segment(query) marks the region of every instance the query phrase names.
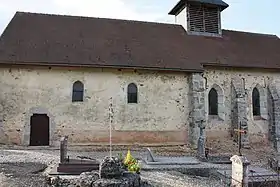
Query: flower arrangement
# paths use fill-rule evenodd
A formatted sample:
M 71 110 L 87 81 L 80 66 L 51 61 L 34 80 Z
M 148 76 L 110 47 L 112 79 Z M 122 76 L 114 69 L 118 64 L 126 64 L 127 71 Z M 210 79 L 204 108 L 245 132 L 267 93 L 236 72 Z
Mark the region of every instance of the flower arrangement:
M 128 151 L 126 157 L 123 161 L 124 166 L 126 167 L 129 172 L 136 173 L 140 173 L 140 165 L 138 161 L 139 160 L 136 160 L 131 154 L 129 149 Z

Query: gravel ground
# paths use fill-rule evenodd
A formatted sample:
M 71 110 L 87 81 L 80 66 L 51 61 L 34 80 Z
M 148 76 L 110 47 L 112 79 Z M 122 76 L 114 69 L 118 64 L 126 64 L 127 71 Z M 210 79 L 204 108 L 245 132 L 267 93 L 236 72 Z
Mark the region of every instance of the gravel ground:
M 225 187 L 224 183 L 216 179 L 196 176 L 188 176 L 183 174 L 179 172 L 171 171 L 165 171 L 167 172 L 161 171 L 162 172 L 156 171 L 152 171 L 154 172 L 142 172 L 141 175 L 141 179 L 148 181 L 153 184 L 153 183 L 160 184 L 160 186 L 165 187 L 187 187 L 185 186 L 192 187 Z
M 28 187 L 26 186 L 33 187 L 47 187 L 47 184 L 45 183 L 45 179 L 43 175 L 41 173 L 47 166 L 48 165 L 37 163 L 33 163 L 27 162 L 29 163 L 1 163 L 0 165 L 1 169 L 2 177 L 1 187 Z
M 0 176 L 0 187 L 46 187 L 47 185 L 44 180 L 45 178 L 42 172 L 48 165 L 53 165 L 59 162 L 59 150 L 12 150 L 2 149 L 0 152 L 0 167 L 1 171 Z M 148 181 L 156 186 L 169 187 L 175 186 L 179 187 L 183 186 L 196 187 L 216 186 L 215 187 L 223 186 L 219 181 L 212 179 L 200 177 L 193 177 L 182 174 L 178 172 L 166 172 L 164 171 L 160 172 L 146 171 L 141 172 L 141 176 L 144 180 Z M 107 152 L 96 152 L 92 153 L 88 152 L 74 152 L 72 151 L 68 153 L 71 157 L 75 157 L 81 155 L 92 157 L 100 159 L 107 155 Z M 144 153 L 141 151 L 133 151 L 132 154 L 136 157 L 142 157 Z M 113 152 L 113 155 L 115 155 L 119 152 Z
M 47 166 L 53 166 L 59 162 L 59 150 L 40 148 L 42 149 L 34 150 L 29 148 L 17 147 L 14 149 L 6 147 L 0 147 L 0 187 L 46 187 L 42 170 Z M 209 178 L 194 176 L 188 176 L 178 172 L 172 171 L 141 171 L 141 178 L 148 181 L 156 186 L 165 187 L 170 187 L 174 186 L 179 187 L 183 186 L 194 187 L 224 187 L 226 185 L 220 181 L 213 178 Z M 267 147 L 256 146 L 257 148 L 252 147 L 250 150 L 243 150 L 244 154 L 255 164 L 260 165 L 264 165 L 268 162 L 266 156 L 273 155 L 273 152 Z M 71 158 L 75 158 L 80 155 L 94 158 L 101 159 L 108 155 L 108 149 L 103 147 L 97 148 L 81 148 L 69 148 L 68 154 Z M 179 146 L 170 148 L 165 148 L 161 147 L 157 148 L 151 148 L 156 155 L 174 156 L 183 155 L 191 155 L 195 154 L 185 147 Z M 212 153 L 218 152 L 227 153 L 237 152 L 233 150 L 232 145 L 222 147 L 220 146 L 212 150 Z M 142 158 L 145 154 L 143 148 L 134 148 L 132 151 L 132 155 L 137 158 Z M 115 147 L 112 155 L 117 155 L 122 150 L 126 150 L 126 148 L 119 147 Z M 126 151 L 122 151 L 124 156 L 125 156 Z M 218 145 L 224 145 L 223 143 Z

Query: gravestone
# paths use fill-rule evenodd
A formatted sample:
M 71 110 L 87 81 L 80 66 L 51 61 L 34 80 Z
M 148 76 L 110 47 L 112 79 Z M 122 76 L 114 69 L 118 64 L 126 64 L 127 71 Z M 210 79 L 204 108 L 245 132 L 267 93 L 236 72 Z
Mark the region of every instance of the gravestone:
M 155 160 L 153 154 L 150 149 L 151 148 L 147 148 L 147 161 L 150 162 L 155 162 Z
M 242 156 L 241 156 L 236 155 L 232 156 L 230 160 L 232 161 L 232 175 L 231 186 L 238 187 L 248 187 L 248 179 L 249 171 L 248 167 L 250 164 L 246 157 Z
M 61 138 L 60 143 L 60 163 L 64 163 L 69 162 L 69 158 L 67 156 L 67 152 L 68 140 L 68 136 L 65 136 Z
M 205 161 L 206 161 L 205 148 L 205 127 L 200 127 L 200 135 L 198 140 L 198 144 L 197 155 L 200 160 Z
M 268 159 L 268 163 L 270 167 L 270 168 L 277 172 L 280 172 L 280 165 L 279 161 L 277 157 L 275 158 L 276 157 L 271 157 Z
M 99 161 L 95 159 L 87 157 L 81 156 L 76 156 L 80 159 L 74 159 L 72 158 L 70 159 L 67 152 L 68 148 L 68 136 L 67 136 L 60 138 L 60 162 L 57 168 L 57 172 L 63 173 L 66 174 L 80 174 L 83 172 L 89 172 L 93 170 L 98 170 L 99 168 Z

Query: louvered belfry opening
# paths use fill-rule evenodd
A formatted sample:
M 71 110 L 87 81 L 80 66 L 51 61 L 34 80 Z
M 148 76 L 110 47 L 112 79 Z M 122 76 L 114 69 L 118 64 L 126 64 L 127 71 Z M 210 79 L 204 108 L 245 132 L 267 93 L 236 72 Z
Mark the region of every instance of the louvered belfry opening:
M 199 32 L 204 32 L 208 33 L 219 34 L 219 8 L 217 7 L 206 6 L 201 4 L 190 4 L 188 8 L 189 10 L 189 21 L 190 31 Z

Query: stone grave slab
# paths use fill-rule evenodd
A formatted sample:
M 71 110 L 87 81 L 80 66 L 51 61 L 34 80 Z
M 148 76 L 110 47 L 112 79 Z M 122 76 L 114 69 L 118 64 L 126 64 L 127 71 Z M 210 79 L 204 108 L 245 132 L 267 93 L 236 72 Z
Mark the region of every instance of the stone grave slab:
M 254 185 L 251 183 L 257 184 L 263 182 L 275 182 L 279 180 L 278 175 L 275 171 L 270 170 L 256 166 L 248 166 L 248 171 L 249 169 L 248 176 L 248 180 L 249 184 Z M 227 169 L 225 170 L 221 169 L 216 171 L 215 176 L 222 180 L 231 180 L 232 174 L 232 173 L 231 169 Z
M 207 162 L 215 164 L 230 164 L 233 162 L 230 160 L 231 156 L 226 155 L 222 155 L 216 156 L 212 155 L 214 156 L 208 156 L 207 158 Z
M 198 159 L 194 157 L 168 157 L 162 156 L 158 156 L 154 158 L 154 162 L 145 161 L 146 164 L 149 165 L 195 165 L 200 163 Z
M 159 156 L 155 156 L 149 148 L 148 147 L 146 152 L 147 156 L 146 159 L 144 159 L 145 164 L 150 165 L 195 165 L 200 163 L 198 159 L 194 157 L 189 157 L 185 156 L 181 157 L 177 157 Z
M 68 137 L 66 136 L 64 137 L 62 137 L 60 141 L 60 163 L 58 164 L 57 171 L 59 173 L 76 174 L 80 174 L 83 172 L 89 172 L 93 170 L 98 170 L 100 162 L 96 159 L 89 158 L 81 156 L 77 157 L 79 158 L 77 159 L 68 158 L 70 157 L 67 155 Z

